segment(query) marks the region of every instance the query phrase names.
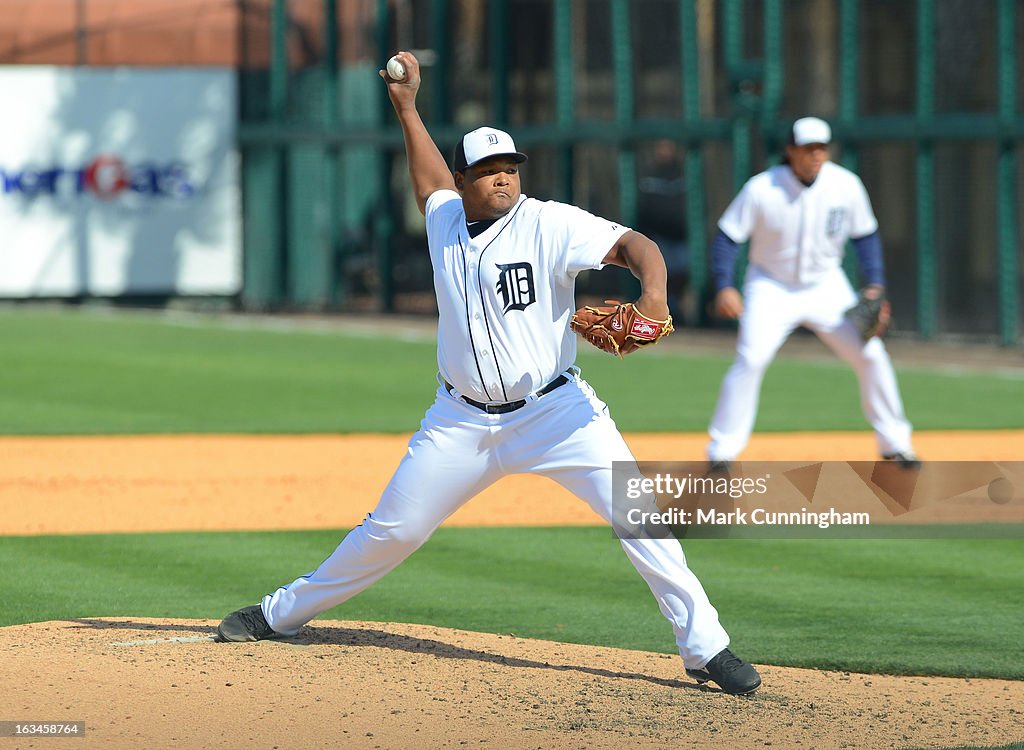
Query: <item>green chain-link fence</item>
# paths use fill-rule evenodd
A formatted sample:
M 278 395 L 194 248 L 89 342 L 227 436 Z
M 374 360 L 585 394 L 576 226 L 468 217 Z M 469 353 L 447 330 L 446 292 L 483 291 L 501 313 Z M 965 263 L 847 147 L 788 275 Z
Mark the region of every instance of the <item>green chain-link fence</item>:
M 249 9 L 248 49 L 270 51 L 269 70 L 243 64 L 241 140 L 244 166 L 246 283 L 243 301 L 250 308 L 430 311 L 433 304 L 421 219 L 409 199 L 401 137 L 376 70 L 399 48 L 415 50 L 425 68 L 420 107 L 437 143 L 447 153 L 461 133 L 484 122 L 508 129 L 532 157 L 523 176 L 525 193 L 568 201 L 642 229 L 649 200 L 644 188 L 666 141 L 674 145 L 678 162 L 678 205 L 689 249 L 685 306 L 688 323 L 706 323 L 707 245 L 718 216 L 744 180 L 777 159 L 787 125 L 796 117 L 812 113 L 832 121 L 836 139 L 834 158 L 861 173 L 878 213 L 898 326 L 924 337 L 962 335 L 1018 343 L 1022 324 L 1021 146 L 1024 141 L 1024 92 L 1018 82 L 1024 35 L 1024 0 L 415 0 L 350 3 L 343 0 L 275 0 Z M 582 295 L 622 291 L 623 277 L 593 273 L 579 288 Z

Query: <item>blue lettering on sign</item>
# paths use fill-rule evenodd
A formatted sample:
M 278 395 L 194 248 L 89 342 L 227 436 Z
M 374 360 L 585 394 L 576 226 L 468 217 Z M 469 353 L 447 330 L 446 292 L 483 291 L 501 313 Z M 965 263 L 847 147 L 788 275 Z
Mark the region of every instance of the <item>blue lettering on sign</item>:
M 104 155 L 95 158 L 84 167 L 73 169 L 57 166 L 39 169 L 33 168 L 12 169 L 0 166 L 0 188 L 4 194 L 18 194 L 31 198 L 61 194 L 92 194 L 101 199 L 110 200 L 128 192 L 153 198 L 188 199 L 198 192 L 189 177 L 188 168 L 183 162 L 173 161 L 167 163 L 147 162 L 128 166 L 119 157 Z

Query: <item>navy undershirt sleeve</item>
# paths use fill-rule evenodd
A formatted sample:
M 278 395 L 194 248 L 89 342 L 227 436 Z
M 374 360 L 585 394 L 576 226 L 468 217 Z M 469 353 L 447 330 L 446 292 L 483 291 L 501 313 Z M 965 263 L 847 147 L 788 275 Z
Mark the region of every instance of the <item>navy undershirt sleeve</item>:
M 735 262 L 740 250 L 739 244 L 735 242 L 719 229 L 712 242 L 711 249 L 711 272 L 716 292 L 728 287 L 734 287 Z
M 862 238 L 853 238 L 851 241 L 856 251 L 861 271 L 866 285 L 876 285 L 885 286 L 885 277 L 882 253 L 882 247 L 879 232 L 875 232 Z

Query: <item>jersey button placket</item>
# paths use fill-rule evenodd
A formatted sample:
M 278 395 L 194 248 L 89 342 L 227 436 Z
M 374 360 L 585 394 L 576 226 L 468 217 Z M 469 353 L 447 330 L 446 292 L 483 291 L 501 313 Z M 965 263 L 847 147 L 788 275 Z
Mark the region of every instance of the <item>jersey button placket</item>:
M 496 393 L 500 399 L 501 390 L 500 383 L 494 378 L 497 373 L 495 360 L 488 343 L 489 333 L 484 319 L 486 314 L 484 303 L 479 294 L 475 293 L 475 288 L 481 281 L 479 273 L 479 250 L 470 244 L 469 249 L 470 257 L 468 266 L 469 274 L 467 294 L 471 307 L 471 330 L 477 358 L 477 364 L 480 369 L 483 380 L 481 384 L 490 398 L 494 398 Z
M 809 251 L 806 247 L 809 243 L 807 220 L 808 204 L 808 188 L 802 191 L 798 202 L 799 212 L 799 219 L 798 250 L 795 267 L 794 281 L 798 284 L 802 283 L 804 275 L 803 270 L 806 255 Z

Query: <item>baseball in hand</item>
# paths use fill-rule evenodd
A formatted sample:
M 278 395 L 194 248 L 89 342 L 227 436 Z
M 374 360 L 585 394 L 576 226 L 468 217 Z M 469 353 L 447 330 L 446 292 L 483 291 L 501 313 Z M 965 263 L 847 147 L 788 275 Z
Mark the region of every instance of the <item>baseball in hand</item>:
M 396 56 L 392 56 L 388 61 L 386 66 L 386 70 L 388 74 L 392 79 L 400 81 L 404 80 L 406 76 L 405 68 L 401 61 Z

